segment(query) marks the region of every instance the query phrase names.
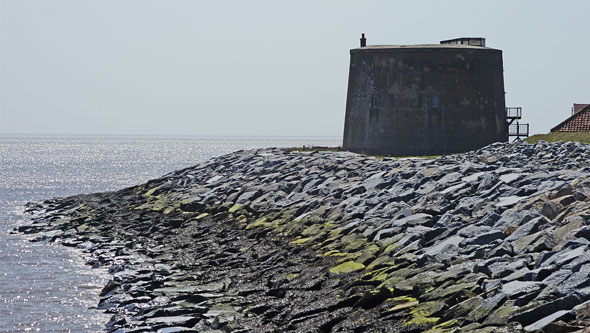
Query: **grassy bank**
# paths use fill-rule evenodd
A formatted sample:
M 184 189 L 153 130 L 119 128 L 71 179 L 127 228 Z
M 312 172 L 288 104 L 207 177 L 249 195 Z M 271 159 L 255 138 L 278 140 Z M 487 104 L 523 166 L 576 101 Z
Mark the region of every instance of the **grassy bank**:
M 540 140 L 543 140 L 551 142 L 562 141 L 570 141 L 586 143 L 590 143 L 590 132 L 554 132 L 556 133 L 542 134 L 537 134 L 530 137 L 524 140 L 530 143 L 535 143 Z
M 342 150 L 340 146 L 336 147 L 316 146 L 304 146 L 300 147 L 295 147 L 289 148 L 289 150 L 294 151 L 340 151 Z
M 305 146 L 301 147 L 297 147 L 287 148 L 291 151 L 344 151 L 341 146 L 336 147 L 314 146 Z M 362 153 L 362 155 L 374 157 L 378 159 L 393 158 L 397 159 L 410 158 L 428 158 L 428 159 L 441 157 L 443 155 L 431 155 L 409 156 L 393 156 L 371 155 Z

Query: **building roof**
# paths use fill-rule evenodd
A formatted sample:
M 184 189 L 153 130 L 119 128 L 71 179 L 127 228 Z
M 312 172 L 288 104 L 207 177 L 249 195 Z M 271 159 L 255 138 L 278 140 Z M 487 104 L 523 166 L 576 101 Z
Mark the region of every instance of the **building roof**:
M 590 105 L 586 105 L 586 106 L 556 126 L 551 129 L 551 132 L 590 132 Z

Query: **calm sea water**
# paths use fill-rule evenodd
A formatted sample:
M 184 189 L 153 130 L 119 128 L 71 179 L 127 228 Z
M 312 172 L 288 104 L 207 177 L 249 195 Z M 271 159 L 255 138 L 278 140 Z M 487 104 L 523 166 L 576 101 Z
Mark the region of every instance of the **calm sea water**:
M 22 136 L 0 135 L 0 331 L 38 331 L 42 332 L 61 331 L 83 332 L 103 330 L 104 324 L 111 317 L 91 308 L 98 303 L 98 294 L 109 277 L 105 270 L 90 268 L 84 265 L 84 260 L 79 251 L 47 243 L 32 243 L 29 236 L 8 234 L 12 229 L 27 218 L 22 213 L 25 202 L 84 193 L 113 190 L 141 183 L 175 170 L 196 164 L 212 157 L 238 150 L 266 147 L 285 147 L 308 145 L 336 146 L 341 143 L 339 138 L 228 138 L 206 137 L 92 137 L 70 136 Z

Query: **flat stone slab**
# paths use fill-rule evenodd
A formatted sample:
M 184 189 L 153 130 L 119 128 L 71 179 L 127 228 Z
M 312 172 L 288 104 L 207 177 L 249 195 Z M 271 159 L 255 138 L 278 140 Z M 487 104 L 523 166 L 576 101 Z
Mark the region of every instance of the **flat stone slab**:
M 444 249 L 449 246 L 453 246 L 458 247 L 458 245 L 466 238 L 464 238 L 460 236 L 453 236 L 451 237 L 440 242 L 439 242 L 433 246 L 425 249 L 424 253 L 431 256 L 434 256 L 438 254 Z
M 532 324 L 525 327 L 524 326 L 525 331 L 530 332 L 541 330 L 545 327 L 551 323 L 556 321 L 571 313 L 570 311 L 566 310 L 561 310 L 554 313 L 539 320 Z
M 510 298 L 514 298 L 519 295 L 528 294 L 533 292 L 538 291 L 546 285 L 540 282 L 530 281 L 512 281 L 502 285 L 501 291 Z
M 526 199 L 526 197 L 516 196 L 506 196 L 504 197 L 500 197 L 498 198 L 498 202 L 495 206 L 501 208 L 512 206 L 516 204 L 521 201 Z
M 163 317 L 158 317 L 148 318 L 146 321 L 147 324 L 156 324 L 175 325 L 179 325 L 181 326 L 190 322 L 197 320 L 197 318 L 190 316 L 165 316 Z

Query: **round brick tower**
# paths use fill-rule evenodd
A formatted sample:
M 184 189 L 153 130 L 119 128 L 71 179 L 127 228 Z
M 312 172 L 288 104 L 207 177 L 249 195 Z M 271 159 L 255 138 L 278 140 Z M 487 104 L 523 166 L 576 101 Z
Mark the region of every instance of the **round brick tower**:
M 350 151 L 378 155 L 401 156 L 436 155 L 468 151 L 499 141 L 507 141 L 502 55 L 501 50 L 485 47 L 485 38 L 461 38 L 430 45 L 363 46 L 350 51 L 351 56 L 344 133 L 343 148 Z

